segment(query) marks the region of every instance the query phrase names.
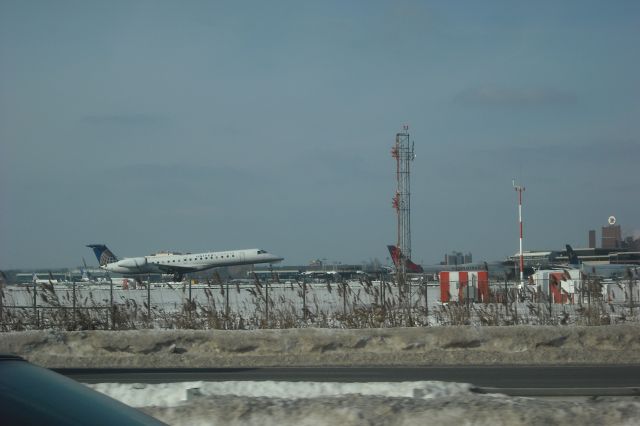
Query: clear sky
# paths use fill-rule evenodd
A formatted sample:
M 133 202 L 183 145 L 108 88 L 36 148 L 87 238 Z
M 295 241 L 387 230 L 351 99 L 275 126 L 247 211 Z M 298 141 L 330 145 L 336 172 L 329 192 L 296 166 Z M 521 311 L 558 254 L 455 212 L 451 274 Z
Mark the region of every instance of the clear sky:
M 616 215 L 624 233 L 640 235 L 640 3 L 636 1 L 178 1 L 0 0 L 0 269 L 72 266 L 96 260 L 84 244 L 105 242 L 117 255 L 136 256 L 164 249 L 195 251 L 260 247 L 285 257 L 285 264 L 305 264 L 316 257 L 348 264 L 388 256 L 385 246 L 395 241 L 395 214 L 390 203 L 395 190 L 394 163 L 389 153 L 396 134 L 407 123 L 418 155 L 412 166 L 412 215 L 413 257 L 416 262 L 437 263 L 451 250 L 472 251 L 475 260 L 495 260 L 518 251 L 517 196 L 511 185 L 513 177 L 524 184 L 525 249 L 561 249 L 566 242 L 584 248 L 589 228 L 600 230 L 609 215 Z

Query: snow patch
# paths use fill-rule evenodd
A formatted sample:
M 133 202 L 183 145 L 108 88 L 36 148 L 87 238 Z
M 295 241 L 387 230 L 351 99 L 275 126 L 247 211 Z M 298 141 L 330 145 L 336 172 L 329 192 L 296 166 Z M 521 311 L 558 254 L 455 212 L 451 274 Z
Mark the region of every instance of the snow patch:
M 457 383 L 433 381 L 349 383 L 327 382 L 294 382 L 272 381 L 234 381 L 214 382 L 194 381 L 159 384 L 132 384 L 110 383 L 87 384 L 87 386 L 133 407 L 155 406 L 160 407 L 174 407 L 193 399 L 225 395 L 255 398 L 277 398 L 291 400 L 341 396 L 354 394 L 383 397 L 431 399 L 471 394 L 472 385 L 464 383 Z

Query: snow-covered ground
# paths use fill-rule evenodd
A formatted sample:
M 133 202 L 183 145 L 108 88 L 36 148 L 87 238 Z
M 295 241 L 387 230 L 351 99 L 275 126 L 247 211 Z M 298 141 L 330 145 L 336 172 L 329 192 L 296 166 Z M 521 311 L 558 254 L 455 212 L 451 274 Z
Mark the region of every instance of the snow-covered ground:
M 529 398 L 514 398 L 499 394 L 485 395 L 473 393 L 471 385 L 431 381 L 390 383 L 348 383 L 278 382 L 266 381 L 262 382 L 193 382 L 162 384 L 125 384 L 103 383 L 88 386 L 146 412 L 171 425 L 279 425 L 440 425 L 562 425 L 571 423 L 585 425 L 636 425 L 640 416 L 640 399 L 597 399 L 578 401 L 544 400 Z
M 238 381 L 208 382 L 197 381 L 159 384 L 129 384 L 109 383 L 87 384 L 87 386 L 134 407 L 156 406 L 161 407 L 175 407 L 190 401 L 196 401 L 200 399 L 224 395 L 256 398 L 260 397 L 290 399 L 289 400 L 340 396 L 348 394 L 356 394 L 387 397 L 408 398 L 418 397 L 423 398 L 450 398 L 469 393 L 472 385 L 466 384 L 432 381 L 398 382 L 345 383 L 331 382 L 294 382 L 272 381 Z

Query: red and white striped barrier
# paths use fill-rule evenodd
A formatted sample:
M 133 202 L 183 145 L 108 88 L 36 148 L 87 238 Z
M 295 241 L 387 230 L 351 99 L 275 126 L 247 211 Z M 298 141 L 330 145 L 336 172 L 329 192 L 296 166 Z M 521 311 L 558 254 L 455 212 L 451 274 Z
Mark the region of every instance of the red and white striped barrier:
M 489 302 L 489 296 L 488 271 L 444 271 L 439 273 L 440 282 L 441 302 L 463 302 L 467 300 L 472 301 Z

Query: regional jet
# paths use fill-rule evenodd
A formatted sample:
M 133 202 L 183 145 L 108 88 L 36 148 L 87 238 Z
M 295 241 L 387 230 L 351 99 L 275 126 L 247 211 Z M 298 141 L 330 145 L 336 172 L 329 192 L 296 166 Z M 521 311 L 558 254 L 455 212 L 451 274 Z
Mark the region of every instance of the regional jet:
M 185 273 L 201 271 L 216 267 L 264 263 L 275 263 L 284 259 L 261 249 L 250 249 L 218 252 L 192 253 L 183 254 L 166 252 L 158 253 L 148 256 L 134 257 L 119 259 L 103 244 L 86 245 L 93 250 L 99 262 L 101 268 L 107 271 L 129 275 L 138 275 L 156 273 L 173 274 L 175 281 L 181 281 Z

